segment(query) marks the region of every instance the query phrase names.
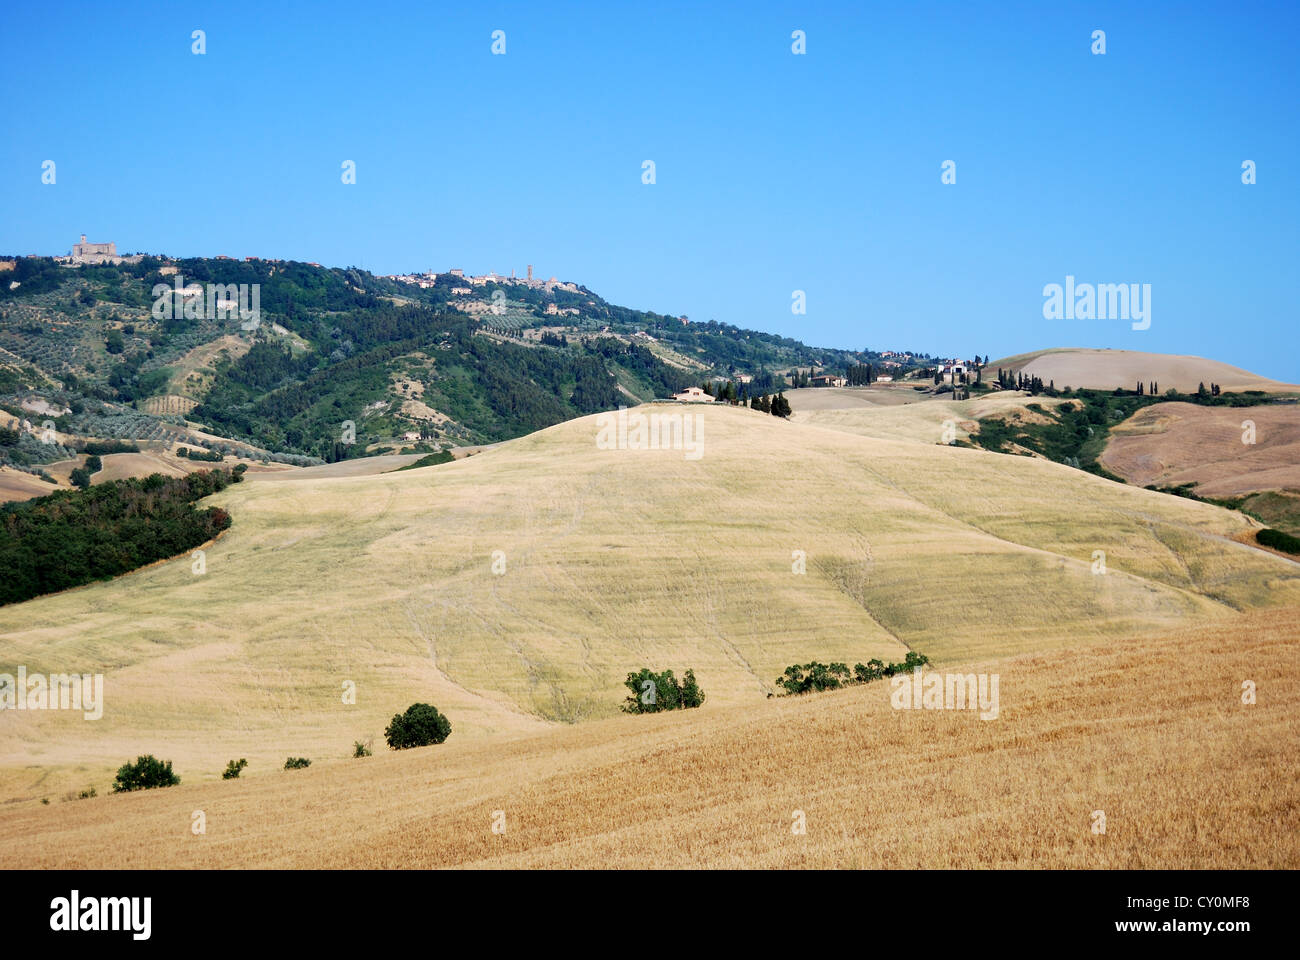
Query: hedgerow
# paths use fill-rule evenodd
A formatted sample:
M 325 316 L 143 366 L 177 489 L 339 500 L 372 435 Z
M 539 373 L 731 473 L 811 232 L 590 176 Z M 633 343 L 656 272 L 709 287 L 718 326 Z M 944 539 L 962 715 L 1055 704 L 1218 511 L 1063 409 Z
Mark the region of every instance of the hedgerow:
M 827 664 L 816 661 L 801 665 L 788 666 L 783 675 L 774 682 L 788 694 L 798 694 L 835 689 L 857 684 L 863 684 L 913 670 L 929 663 L 929 657 L 909 650 L 903 662 L 886 664 L 878 659 L 873 658 L 865 664 L 857 663 L 850 672 L 848 665 L 839 661 Z

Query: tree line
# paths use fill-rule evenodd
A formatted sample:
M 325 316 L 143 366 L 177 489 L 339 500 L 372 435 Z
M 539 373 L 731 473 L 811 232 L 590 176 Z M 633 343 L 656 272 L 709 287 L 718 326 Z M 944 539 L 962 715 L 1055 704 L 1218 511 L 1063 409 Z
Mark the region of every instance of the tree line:
M 214 506 L 200 511 L 193 503 L 242 479 L 243 469 L 204 471 L 177 478 L 160 475 L 111 481 L 86 489 L 56 492 L 44 497 L 0 506 L 0 568 L 7 572 L 0 582 L 0 605 L 17 602 L 99 580 L 105 580 L 156 561 L 182 554 L 210 540 L 232 524 L 228 512 Z

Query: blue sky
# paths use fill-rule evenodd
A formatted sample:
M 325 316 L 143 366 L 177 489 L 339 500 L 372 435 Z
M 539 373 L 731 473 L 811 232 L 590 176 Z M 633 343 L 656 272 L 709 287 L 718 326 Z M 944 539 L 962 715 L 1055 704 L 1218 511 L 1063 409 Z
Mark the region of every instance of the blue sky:
M 0 78 L 7 93 L 0 149 L 0 253 L 66 254 L 79 235 L 154 254 L 282 257 L 389 273 L 408 270 L 535 271 L 586 284 L 615 303 L 768 330 L 827 346 L 918 349 L 943 355 L 1006 354 L 1062 344 L 1201 354 L 1300 383 L 1299 319 L 1300 3 L 635 4 L 47 3 L 9 7 L 0 41 Z M 1150 283 L 1152 326 L 1136 332 L 1126 320 L 1044 320 L 1042 288 L 1069 275 L 1084 283 Z M 1242 161 L 1256 162 L 1257 184 L 1241 184 Z M 493 30 L 506 31 L 506 55 L 491 54 Z M 793 290 L 806 291 L 807 314 L 791 313 Z M 41 184 L 42 161 L 56 161 L 56 184 Z M 206 54 L 191 53 L 193 29 L 206 31 Z M 356 162 L 356 184 L 341 184 L 342 161 Z M 941 184 L 943 161 L 956 162 L 957 183 Z M 806 32 L 806 55 L 790 52 L 795 29 Z M 654 160 L 657 183 L 642 184 L 642 161 Z M 1106 31 L 1106 54 L 1090 52 L 1096 29 Z

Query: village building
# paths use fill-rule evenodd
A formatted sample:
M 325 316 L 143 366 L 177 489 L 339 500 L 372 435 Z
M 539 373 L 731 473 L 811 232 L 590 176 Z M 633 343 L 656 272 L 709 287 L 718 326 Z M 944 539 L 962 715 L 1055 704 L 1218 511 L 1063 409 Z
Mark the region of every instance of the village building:
M 674 394 L 672 399 L 682 402 L 714 402 L 716 398 L 709 394 L 699 387 L 691 387 L 679 393 Z

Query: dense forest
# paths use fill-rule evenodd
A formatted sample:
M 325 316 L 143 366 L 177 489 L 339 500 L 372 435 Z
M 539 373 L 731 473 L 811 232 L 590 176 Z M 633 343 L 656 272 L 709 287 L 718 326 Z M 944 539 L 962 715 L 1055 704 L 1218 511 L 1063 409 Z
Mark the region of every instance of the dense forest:
M 56 492 L 42 498 L 0 505 L 0 567 L 6 574 L 0 581 L 0 604 L 13 603 L 98 580 L 107 579 L 162 559 L 182 554 L 213 538 L 232 523 L 229 515 L 220 508 L 197 509 L 193 503 L 242 479 L 242 469 L 232 472 L 221 470 L 199 472 L 175 479 L 157 473 L 144 478 L 110 481 L 86 489 Z

